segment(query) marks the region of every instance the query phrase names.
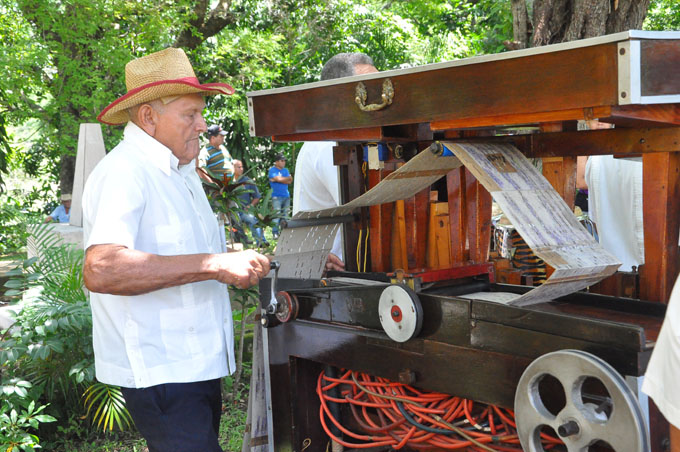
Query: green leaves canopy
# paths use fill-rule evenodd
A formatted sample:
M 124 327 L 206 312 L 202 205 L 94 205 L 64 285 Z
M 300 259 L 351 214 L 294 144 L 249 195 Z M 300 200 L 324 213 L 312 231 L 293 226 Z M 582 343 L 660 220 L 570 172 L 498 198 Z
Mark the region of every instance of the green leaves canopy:
M 466 56 L 483 51 L 498 51 L 498 45 L 485 37 L 490 31 L 507 33 L 511 23 L 502 1 L 425 0 L 392 2 L 336 0 L 276 0 L 269 2 L 247 0 L 219 1 L 212 10 L 207 0 L 195 1 L 148 0 L 136 2 L 117 0 L 0 0 L 0 62 L 9 70 L 0 82 L 0 124 L 6 123 L 11 130 L 24 125 L 28 140 L 9 149 L 0 147 L 0 172 L 5 170 L 4 163 L 19 164 L 32 175 L 47 173 L 50 180 L 68 179 L 73 164 L 79 123 L 95 121 L 96 115 L 109 103 L 124 92 L 124 64 L 131 59 L 180 42 L 185 44 L 198 76 L 203 82 L 228 81 L 238 90 L 236 96 L 210 98 L 206 117 L 209 122 L 218 122 L 232 132 L 227 141 L 231 153 L 264 171 L 274 153 L 283 151 L 294 157 L 295 147 L 290 145 L 276 149 L 268 140 L 254 139 L 248 135 L 245 95 L 247 91 L 315 81 L 324 62 L 337 52 L 362 51 L 372 56 L 381 70 Z M 108 150 L 119 140 L 121 129 L 104 126 L 104 134 Z M 0 134 L 0 143 L 11 143 L 17 138 Z M 62 188 L 68 188 L 71 183 L 62 181 Z

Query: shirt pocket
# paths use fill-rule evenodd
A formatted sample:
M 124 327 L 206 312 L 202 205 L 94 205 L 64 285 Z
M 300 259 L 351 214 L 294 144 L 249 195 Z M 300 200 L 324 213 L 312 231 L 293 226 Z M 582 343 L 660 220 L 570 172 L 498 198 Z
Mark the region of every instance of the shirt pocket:
M 164 309 L 160 311 L 161 340 L 166 350 L 166 356 L 169 361 L 181 361 L 212 356 L 220 352 L 223 347 L 221 319 L 217 318 L 214 307 L 212 303 L 206 303 L 199 306 L 187 308 Z
M 187 245 L 190 237 L 191 225 L 190 221 L 182 221 L 177 225 L 159 225 L 154 228 L 158 251 L 158 255 L 172 255 L 187 254 Z

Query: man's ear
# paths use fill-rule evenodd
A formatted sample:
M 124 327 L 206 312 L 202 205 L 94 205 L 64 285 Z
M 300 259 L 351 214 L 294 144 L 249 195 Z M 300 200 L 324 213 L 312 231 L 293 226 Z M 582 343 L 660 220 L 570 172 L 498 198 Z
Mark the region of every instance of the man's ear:
M 155 136 L 155 132 L 158 121 L 158 113 L 148 104 L 143 104 L 138 108 L 136 116 L 137 121 L 137 125 L 144 130 L 147 134 L 151 136 Z

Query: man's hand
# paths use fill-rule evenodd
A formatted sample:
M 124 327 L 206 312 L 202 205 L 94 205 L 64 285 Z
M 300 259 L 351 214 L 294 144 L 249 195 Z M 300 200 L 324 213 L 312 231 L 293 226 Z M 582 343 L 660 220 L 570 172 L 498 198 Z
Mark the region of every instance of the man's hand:
M 339 257 L 332 253 L 331 252 L 328 256 L 325 266 L 325 271 L 335 270 L 338 271 L 344 271 L 345 265 L 343 261 Z
M 212 264 L 216 266 L 217 274 L 215 279 L 223 283 L 233 285 L 238 288 L 244 289 L 258 284 L 260 280 L 268 274 L 270 270 L 270 265 L 267 257 L 253 250 L 247 250 L 245 251 L 220 254 L 214 255 Z

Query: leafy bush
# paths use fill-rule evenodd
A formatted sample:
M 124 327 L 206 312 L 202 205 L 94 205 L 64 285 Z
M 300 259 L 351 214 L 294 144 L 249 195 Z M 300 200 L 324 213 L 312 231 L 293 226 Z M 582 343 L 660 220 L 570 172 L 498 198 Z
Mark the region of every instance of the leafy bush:
M 15 199 L 7 199 L 0 203 L 0 225 L 3 225 L 0 229 L 0 254 L 13 254 L 20 250 L 26 242 L 27 234 L 25 227 L 26 215 L 22 210 L 20 202 Z
M 34 414 L 42 410 L 65 423 L 74 416 L 84 418 L 91 412 L 97 425 L 106 429 L 115 426 L 110 416 L 117 417 L 115 424 L 121 428 L 129 426 L 129 415 L 115 394 L 120 394 L 117 388 L 111 388 L 103 393 L 98 393 L 102 386 L 94 382 L 94 359 L 91 335 L 92 323 L 88 297 L 84 288 L 82 272 L 84 252 L 71 244 L 64 244 L 50 232 L 51 225 L 36 225 L 29 227 L 39 256 L 25 260 L 21 266 L 10 273 L 14 277 L 5 284 L 10 288 L 9 294 L 24 293 L 37 295 L 25 301 L 23 308 L 18 312 L 14 326 L 5 333 L 5 340 L 0 343 L 0 369 L 4 378 L 10 381 L 14 379 L 29 382 L 33 390 L 25 395 L 34 405 Z M 24 432 L 30 435 L 37 426 L 33 421 L 23 424 Z M 94 386 L 86 399 L 87 411 L 82 401 L 83 394 L 90 385 Z M 52 403 L 46 408 L 40 405 L 40 401 Z M 15 430 L 20 427 L 15 422 Z
M 29 391 L 33 388 L 29 382 L 16 379 L 12 379 L 2 383 L 1 392 L 3 399 L 0 403 L 0 443 L 5 451 L 10 452 L 14 450 L 32 451 L 40 446 L 38 437 L 30 432 L 38 429 L 40 423 L 46 423 L 56 421 L 54 417 L 41 413 L 47 405 L 37 405 Z

